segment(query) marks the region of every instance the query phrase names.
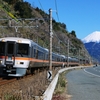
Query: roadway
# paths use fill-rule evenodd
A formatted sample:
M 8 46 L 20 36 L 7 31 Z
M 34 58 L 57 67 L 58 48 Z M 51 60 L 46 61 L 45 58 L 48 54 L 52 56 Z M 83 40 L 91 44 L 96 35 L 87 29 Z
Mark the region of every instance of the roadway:
M 68 94 L 72 96 L 71 100 L 99 100 L 100 98 L 100 68 L 98 65 L 97 67 L 93 67 L 82 69 L 75 70 L 71 71 L 67 74 L 66 73 L 67 82 L 68 80 L 68 85 L 67 90 L 68 88 Z

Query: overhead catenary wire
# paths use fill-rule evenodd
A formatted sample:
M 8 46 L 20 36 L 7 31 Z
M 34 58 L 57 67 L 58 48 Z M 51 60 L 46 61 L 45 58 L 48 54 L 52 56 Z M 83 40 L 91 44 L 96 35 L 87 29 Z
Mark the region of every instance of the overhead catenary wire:
M 59 22 L 60 22 L 59 19 L 58 10 L 57 5 L 57 1 L 55 0 L 55 1 L 56 13 L 58 21 Z
M 59 21 L 59 18 L 57 5 L 57 1 L 55 0 L 55 3 L 56 13 L 58 21 Z M 42 4 L 40 0 L 38 0 L 39 3 L 42 10 L 44 11 Z M 58 38 L 57 34 L 55 34 L 56 38 L 60 41 L 62 41 Z
M 44 11 L 43 7 L 40 1 L 41 0 L 38 0 L 38 1 L 40 5 L 42 10 Z

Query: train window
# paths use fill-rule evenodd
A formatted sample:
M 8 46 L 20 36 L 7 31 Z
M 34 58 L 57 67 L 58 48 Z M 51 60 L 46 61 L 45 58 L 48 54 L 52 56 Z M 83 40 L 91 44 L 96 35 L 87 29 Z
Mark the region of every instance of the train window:
M 49 54 L 47 54 L 47 60 L 49 60 Z
M 45 60 L 48 60 L 49 58 L 48 54 L 45 54 Z
M 33 56 L 35 59 L 36 55 L 36 49 L 34 49 L 33 52 Z
M 29 55 L 29 44 L 17 44 L 17 56 L 26 57 Z
M 40 51 L 38 51 L 38 59 L 44 59 L 44 53 Z
M 5 42 L 0 42 L 0 55 L 4 55 L 5 51 Z
M 55 58 L 52 54 L 52 61 L 56 60 L 55 59 Z
M 63 60 L 61 61 L 65 62 L 65 60 L 66 59 L 62 58 Z
M 52 55 L 52 61 L 57 61 L 57 59 L 56 55 Z
M 34 51 L 33 53 L 34 50 L 32 45 L 31 54 L 32 59 L 34 56 Z
M 46 53 L 44 53 L 44 60 L 46 60 Z
M 38 50 L 36 50 L 35 55 L 36 59 L 38 59 Z
M 14 52 L 14 44 L 12 43 L 8 43 L 7 48 L 7 53 L 9 54 L 13 54 Z
M 58 61 L 61 59 L 57 58 L 57 62 Z

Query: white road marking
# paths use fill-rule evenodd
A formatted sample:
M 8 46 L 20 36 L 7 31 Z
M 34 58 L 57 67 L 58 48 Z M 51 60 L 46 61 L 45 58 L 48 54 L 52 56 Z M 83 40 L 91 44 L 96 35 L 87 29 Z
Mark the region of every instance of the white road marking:
M 99 77 L 100 77 L 100 76 L 87 71 L 84 69 L 85 72 L 94 76 Z

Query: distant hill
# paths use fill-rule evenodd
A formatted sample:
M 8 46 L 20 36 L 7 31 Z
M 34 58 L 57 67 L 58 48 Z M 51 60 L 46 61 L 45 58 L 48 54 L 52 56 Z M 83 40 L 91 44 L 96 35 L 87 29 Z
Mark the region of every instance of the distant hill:
M 0 20 L 0 26 L 7 26 L 9 27 L 0 27 L 0 37 L 11 37 L 9 36 L 14 37 L 12 36 L 19 37 L 28 38 L 36 42 L 40 45 L 46 48 L 49 48 L 49 15 L 37 7 L 31 7 L 31 5 L 27 2 L 23 2 L 23 0 L 0 0 L 0 19 L 6 19 L 6 20 Z M 85 49 L 84 45 L 81 40 L 77 38 L 76 33 L 73 29 L 71 32 L 68 32 L 67 28 L 65 24 L 60 22 L 56 22 L 54 18 L 52 22 L 53 30 L 53 51 L 59 53 L 63 53 L 61 54 L 67 55 L 67 50 L 68 48 L 67 43 L 68 45 L 68 40 L 70 41 L 69 53 L 70 56 L 79 56 L 79 50 L 84 51 L 87 53 L 86 49 Z M 35 26 L 34 27 L 24 28 L 25 25 L 31 25 L 31 24 Z M 36 19 L 33 21 L 31 21 L 25 20 L 25 18 L 28 19 L 28 18 L 32 19 Z M 7 20 L 8 19 L 9 19 L 13 22 L 11 24 L 13 27 L 10 26 L 9 25 L 9 20 Z M 18 19 L 20 19 L 23 18 L 23 20 L 18 21 Z M 24 27 L 18 27 L 17 26 L 21 26 L 19 25 L 23 25 L 23 26 Z M 83 52 L 80 56 L 84 56 Z

